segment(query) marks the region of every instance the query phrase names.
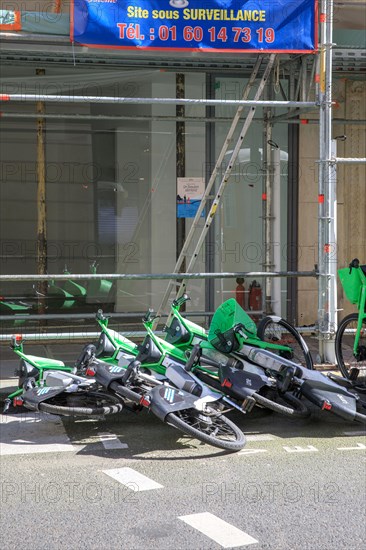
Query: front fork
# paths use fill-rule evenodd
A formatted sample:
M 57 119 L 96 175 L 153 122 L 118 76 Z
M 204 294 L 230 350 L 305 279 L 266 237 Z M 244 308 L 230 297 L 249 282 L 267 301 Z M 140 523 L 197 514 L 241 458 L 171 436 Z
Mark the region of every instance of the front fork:
M 366 285 L 363 285 L 358 309 L 359 313 L 358 318 L 357 328 L 355 338 L 353 349 L 353 353 L 357 361 L 364 360 L 364 357 L 359 357 L 360 353 L 359 347 L 360 337 L 362 332 L 362 328 L 363 322 L 366 318 L 366 313 L 365 309 L 366 305 Z

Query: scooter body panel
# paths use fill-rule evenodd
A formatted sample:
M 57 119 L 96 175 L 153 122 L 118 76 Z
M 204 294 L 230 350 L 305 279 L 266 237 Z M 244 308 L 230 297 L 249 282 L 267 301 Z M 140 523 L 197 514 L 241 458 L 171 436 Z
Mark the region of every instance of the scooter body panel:
M 43 387 L 35 387 L 31 389 L 26 391 L 22 396 L 23 402 L 25 407 L 29 409 L 34 411 L 39 410 L 40 403 L 44 402 L 64 392 L 65 388 L 61 386 L 55 387 L 49 387 L 45 386 Z
M 335 383 L 326 376 L 316 371 L 308 371 L 313 375 L 307 377 L 301 385 L 301 393 L 311 402 L 323 409 L 327 409 L 346 420 L 355 420 L 357 400 L 356 396 L 343 387 Z
M 268 387 L 269 383 L 268 378 L 265 374 L 257 373 L 241 370 L 228 366 L 222 366 L 219 370 L 220 382 L 223 388 L 229 390 L 231 396 L 243 398 L 244 399 L 254 393 L 258 393 L 264 387 Z
M 168 414 L 182 410 L 189 409 L 195 409 L 196 407 L 197 397 L 180 389 L 165 385 L 154 387 L 149 394 L 151 400 L 150 409 L 155 415 L 164 422 Z

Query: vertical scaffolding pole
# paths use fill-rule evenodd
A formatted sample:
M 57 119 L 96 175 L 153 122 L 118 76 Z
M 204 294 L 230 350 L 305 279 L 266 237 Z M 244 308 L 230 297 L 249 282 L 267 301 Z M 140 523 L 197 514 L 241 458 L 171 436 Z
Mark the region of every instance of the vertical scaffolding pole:
M 318 260 L 319 276 L 318 299 L 319 347 L 320 361 L 333 363 L 335 359 L 334 342 L 337 320 L 337 235 L 336 212 L 336 173 L 332 147 L 331 133 L 332 129 L 332 46 L 333 24 L 333 0 L 322 0 L 320 18 L 320 29 L 321 35 L 320 54 L 319 97 L 320 110 L 319 123 L 319 172 L 318 219 Z
M 271 158 L 273 182 L 272 183 L 273 229 L 272 227 L 273 239 L 272 247 L 273 249 L 273 267 L 274 271 L 281 272 L 281 187 L 281 151 L 279 147 L 274 144 L 271 150 Z M 272 286 L 272 309 L 275 315 L 282 316 L 282 293 L 281 289 L 282 285 L 282 279 L 278 277 L 273 279 Z
M 178 182 L 178 178 L 185 177 L 185 121 L 176 121 L 176 177 Z M 185 218 L 177 218 L 176 229 L 176 258 L 178 260 L 186 238 L 186 222 Z M 185 98 L 185 76 L 181 73 L 176 73 L 176 98 Z M 185 105 L 176 105 L 176 114 L 178 118 L 185 117 Z M 180 271 L 185 272 L 185 263 L 183 260 Z M 178 194 L 178 183 L 177 184 L 177 190 L 176 194 Z
M 264 117 L 263 140 L 263 155 L 262 162 L 264 177 L 263 211 L 264 227 L 263 231 L 265 260 L 263 265 L 264 271 L 268 272 L 273 271 L 273 264 L 271 251 L 272 245 L 272 229 L 271 225 L 272 221 L 272 176 L 271 149 L 272 134 L 271 109 L 269 108 L 265 110 Z M 264 310 L 267 315 L 273 313 L 272 306 L 272 282 L 270 278 L 265 278 L 264 283 Z
M 47 242 L 46 219 L 46 179 L 45 156 L 45 119 L 41 116 L 45 114 L 45 103 L 39 100 L 36 105 L 37 114 L 40 116 L 37 119 L 37 274 L 42 275 L 47 273 Z M 45 313 L 45 301 L 44 297 L 47 293 L 47 281 L 38 282 L 39 299 L 38 304 L 39 313 Z M 37 69 L 36 74 L 42 77 L 45 73 L 44 69 Z

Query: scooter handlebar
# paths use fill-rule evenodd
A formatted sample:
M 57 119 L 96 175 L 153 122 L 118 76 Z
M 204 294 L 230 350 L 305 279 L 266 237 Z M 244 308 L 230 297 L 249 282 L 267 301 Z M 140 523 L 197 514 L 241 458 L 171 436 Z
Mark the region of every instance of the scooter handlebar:
M 190 298 L 187 294 L 183 294 L 181 297 L 174 300 L 173 299 L 172 306 L 175 307 L 180 307 L 186 302 L 190 300 Z
M 360 262 L 358 258 L 356 258 L 352 260 L 349 265 L 350 271 L 351 273 L 352 268 L 359 268 L 359 266 Z
M 142 319 L 143 324 L 144 323 L 148 323 L 151 322 L 155 319 L 161 316 L 157 315 L 154 315 L 154 313 L 153 309 L 149 309 L 146 314 Z
M 104 315 L 102 308 L 97 311 L 96 318 L 98 320 L 103 321 L 107 320 L 110 316 Z

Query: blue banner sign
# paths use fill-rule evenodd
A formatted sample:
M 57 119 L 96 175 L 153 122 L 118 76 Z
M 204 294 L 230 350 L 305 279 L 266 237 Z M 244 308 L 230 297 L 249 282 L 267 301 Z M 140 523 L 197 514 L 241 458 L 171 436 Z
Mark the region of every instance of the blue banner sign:
M 311 52 L 317 49 L 317 0 L 157 0 L 72 0 L 71 27 L 71 38 L 74 42 L 89 46 L 131 49 L 224 52 Z

